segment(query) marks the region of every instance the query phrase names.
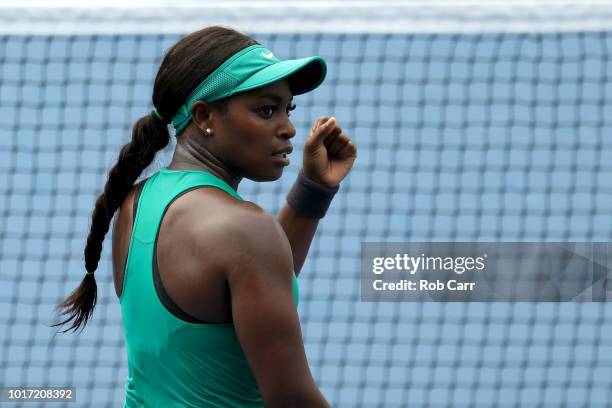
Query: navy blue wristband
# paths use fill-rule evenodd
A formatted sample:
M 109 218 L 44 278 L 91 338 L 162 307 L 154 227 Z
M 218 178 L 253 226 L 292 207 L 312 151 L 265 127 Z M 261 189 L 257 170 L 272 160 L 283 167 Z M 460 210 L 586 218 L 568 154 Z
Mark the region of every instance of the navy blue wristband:
M 334 196 L 339 189 L 339 185 L 333 188 L 326 187 L 309 179 L 303 174 L 303 170 L 300 170 L 297 178 L 287 197 L 287 204 L 300 215 L 310 218 L 316 219 L 320 219 L 324 217 L 329 207 Z

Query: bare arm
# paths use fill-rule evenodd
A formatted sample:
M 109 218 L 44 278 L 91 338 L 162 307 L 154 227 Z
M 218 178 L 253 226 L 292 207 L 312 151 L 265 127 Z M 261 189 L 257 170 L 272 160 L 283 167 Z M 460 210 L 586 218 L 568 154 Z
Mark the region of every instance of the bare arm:
M 227 277 L 231 295 L 233 322 L 240 342 L 260 389 L 266 408 L 284 407 L 330 407 L 318 389 L 310 371 L 305 353 L 299 320 L 293 298 L 292 258 L 290 245 L 280 225 L 272 216 L 262 213 L 249 213 L 232 223 L 233 227 L 226 236 L 232 248 L 236 248 L 228 268 Z
M 298 214 L 291 207 L 285 203 L 278 216 L 278 220 L 284 231 L 290 244 L 292 251 L 294 270 L 297 277 L 304 263 L 320 220 L 305 217 Z
M 316 120 L 304 145 L 303 172 L 308 179 L 327 188 L 335 188 L 349 172 L 356 158 L 356 148 L 351 139 L 342 130 L 333 117 L 321 117 Z M 308 218 L 297 213 L 290 205 L 285 204 L 279 213 L 278 220 L 282 226 L 290 244 L 293 255 L 293 261 L 296 275 L 300 272 L 305 260 L 318 225 L 318 219 Z

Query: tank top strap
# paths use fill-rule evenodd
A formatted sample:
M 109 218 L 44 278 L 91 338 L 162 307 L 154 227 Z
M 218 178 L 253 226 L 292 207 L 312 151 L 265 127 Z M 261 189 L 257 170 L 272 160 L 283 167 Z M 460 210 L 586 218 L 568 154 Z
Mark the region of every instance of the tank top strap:
M 198 187 L 209 186 L 221 189 L 238 200 L 243 200 L 239 194 L 223 180 L 209 173 L 198 170 L 182 170 L 178 171 L 162 168 L 159 172 L 150 177 L 146 182 L 142 191 L 137 210 L 133 234 L 138 241 L 147 244 L 155 241 L 160 222 L 169 204 L 178 196 Z M 148 205 L 141 205 L 144 201 Z

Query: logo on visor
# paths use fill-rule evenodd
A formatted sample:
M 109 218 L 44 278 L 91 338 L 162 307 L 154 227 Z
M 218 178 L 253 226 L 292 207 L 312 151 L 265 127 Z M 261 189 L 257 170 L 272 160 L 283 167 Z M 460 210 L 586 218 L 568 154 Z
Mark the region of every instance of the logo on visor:
M 270 59 L 274 57 L 273 53 L 272 52 L 264 53 L 266 52 L 262 53 L 262 56 L 266 58 Z

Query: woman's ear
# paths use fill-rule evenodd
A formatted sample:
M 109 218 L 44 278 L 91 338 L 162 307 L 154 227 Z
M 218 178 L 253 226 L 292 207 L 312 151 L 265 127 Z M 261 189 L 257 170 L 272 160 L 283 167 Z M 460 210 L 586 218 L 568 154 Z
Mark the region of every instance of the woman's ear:
M 205 133 L 207 129 L 214 129 L 214 110 L 212 106 L 208 104 L 203 101 L 197 101 L 192 105 L 191 111 L 192 119 L 195 125 L 199 128 L 202 133 Z

